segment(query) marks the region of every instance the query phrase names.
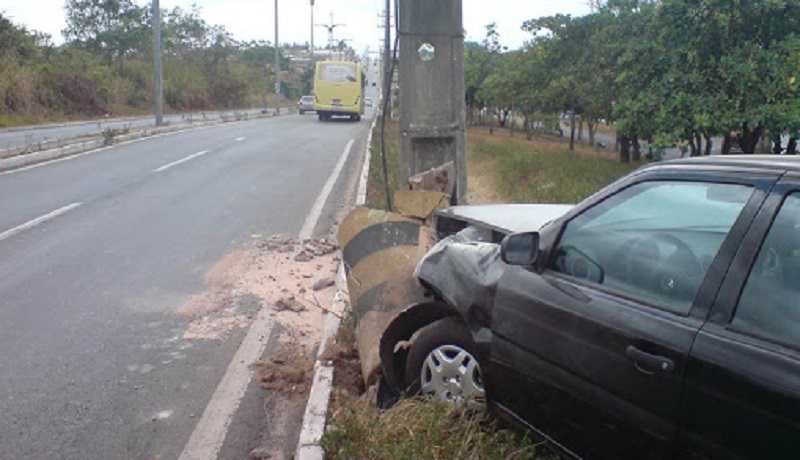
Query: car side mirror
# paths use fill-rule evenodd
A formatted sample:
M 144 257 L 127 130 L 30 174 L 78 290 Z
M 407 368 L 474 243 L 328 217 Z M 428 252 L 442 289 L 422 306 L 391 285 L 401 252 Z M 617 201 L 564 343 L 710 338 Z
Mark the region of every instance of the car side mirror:
M 501 244 L 501 257 L 504 262 L 510 265 L 517 266 L 530 266 L 536 263 L 539 255 L 539 241 L 540 237 L 538 232 L 530 232 L 528 233 L 522 233 L 512 234 L 505 237 Z

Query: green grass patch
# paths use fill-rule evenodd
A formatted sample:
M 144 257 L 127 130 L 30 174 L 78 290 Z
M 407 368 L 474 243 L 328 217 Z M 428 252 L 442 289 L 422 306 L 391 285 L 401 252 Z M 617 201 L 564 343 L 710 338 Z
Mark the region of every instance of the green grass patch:
M 373 132 L 368 186 L 367 193 L 367 206 L 374 209 L 386 209 L 386 199 L 384 181 L 381 158 L 380 127 L 380 119 Z M 385 135 L 387 155 L 387 164 L 389 175 L 389 180 L 390 190 L 393 192 L 400 188 L 399 172 L 400 170 L 400 152 L 399 125 L 395 122 L 387 120 L 385 131 Z
M 599 155 L 570 152 L 567 147 L 550 141 L 525 141 L 503 137 L 473 136 L 470 148 L 471 157 L 476 161 L 490 161 L 494 163 L 493 178 L 500 194 L 510 202 L 523 203 L 577 203 L 608 184 L 637 168 L 640 164 L 625 164 Z
M 417 400 L 405 400 L 387 411 L 380 411 L 365 401 L 348 397 L 345 401 L 339 401 L 330 421 L 329 428 L 323 439 L 323 446 L 329 460 L 404 460 L 420 459 L 457 460 L 482 459 L 491 460 L 556 459 L 552 454 L 548 456 L 527 437 L 506 429 L 498 429 L 496 422 L 485 414 L 468 413 L 440 402 Z

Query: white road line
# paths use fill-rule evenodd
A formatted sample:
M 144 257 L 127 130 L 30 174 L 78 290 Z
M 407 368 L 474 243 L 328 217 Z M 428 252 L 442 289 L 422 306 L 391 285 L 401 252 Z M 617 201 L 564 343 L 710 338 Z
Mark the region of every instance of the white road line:
M 190 155 L 184 158 L 165 165 L 153 170 L 153 172 L 158 173 L 165 171 L 173 167 L 192 160 L 198 157 L 200 157 L 209 153 L 209 151 L 203 151 Z
M 49 213 L 34 219 L 12 229 L 0 233 L 0 242 L 22 232 L 33 228 L 39 225 L 62 215 L 81 206 L 84 203 L 76 202 L 58 209 Z
M 249 330 L 241 345 L 234 356 L 184 449 L 178 460 L 216 460 L 225 440 L 229 426 L 252 379 L 253 371 L 250 365 L 258 360 L 263 355 L 274 324 L 268 313 L 268 309 L 263 309 L 251 325 Z M 301 238 L 309 238 L 320 217 L 323 208 L 349 156 L 354 140 L 350 140 L 310 212 L 300 233 Z
M 0 172 L 0 176 L 9 175 L 57 163 L 63 162 L 98 153 L 112 149 L 132 144 L 144 142 L 178 134 L 184 134 L 199 130 L 219 128 L 224 127 L 228 127 L 236 123 L 244 123 L 244 121 L 240 122 L 224 123 L 214 125 L 189 128 L 140 138 L 122 142 L 108 146 L 75 154 L 22 167 L 6 171 Z
M 178 460 L 216 460 L 223 445 L 229 426 L 252 379 L 253 371 L 251 364 L 256 362 L 263 354 L 270 337 L 274 323 L 269 316 L 269 309 L 264 307 L 251 325 L 249 330 L 242 343 L 230 363 L 224 375 L 180 456 Z
M 352 138 L 347 144 L 337 164 L 316 200 L 299 234 L 299 238 L 302 240 L 311 238 L 320 217 L 325 204 L 333 188 L 339 177 L 352 149 L 354 142 Z
M 240 137 L 235 139 L 236 142 L 241 142 L 245 140 L 247 139 L 244 137 Z

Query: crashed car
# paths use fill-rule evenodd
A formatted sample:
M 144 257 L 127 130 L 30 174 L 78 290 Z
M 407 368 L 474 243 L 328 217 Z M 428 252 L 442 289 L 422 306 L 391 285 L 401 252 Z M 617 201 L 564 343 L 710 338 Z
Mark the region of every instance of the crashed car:
M 643 459 L 796 458 L 800 427 L 800 159 L 774 156 L 720 157 L 662 162 L 636 171 L 575 206 L 540 205 L 456 207 L 440 212 L 435 226 L 441 240 L 423 257 L 415 272 L 427 298 L 405 309 L 385 329 L 380 346 L 383 385 L 391 391 L 406 394 L 426 393 L 456 403 L 485 400 L 493 411 L 534 431 L 570 456 L 589 458 Z

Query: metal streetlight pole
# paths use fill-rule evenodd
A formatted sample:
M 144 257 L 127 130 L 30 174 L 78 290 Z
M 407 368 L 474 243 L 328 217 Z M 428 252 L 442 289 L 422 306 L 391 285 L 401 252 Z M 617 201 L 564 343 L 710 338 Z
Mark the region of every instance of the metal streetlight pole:
M 154 47 L 154 106 L 155 123 L 158 127 L 163 124 L 163 83 L 162 60 L 161 25 L 161 17 L 159 0 L 152 0 L 153 27 Z
M 315 48 L 314 31 L 315 27 L 314 14 L 314 10 L 315 0 L 310 0 L 311 12 L 311 30 L 310 47 L 312 58 L 313 58 Z
M 275 16 L 275 42 L 274 46 L 275 50 L 274 56 L 275 74 L 275 92 L 277 97 L 279 97 L 281 91 L 280 70 L 281 72 L 279 49 L 279 17 L 278 0 L 274 0 Z M 280 114 L 280 107 L 276 101 L 276 113 Z

